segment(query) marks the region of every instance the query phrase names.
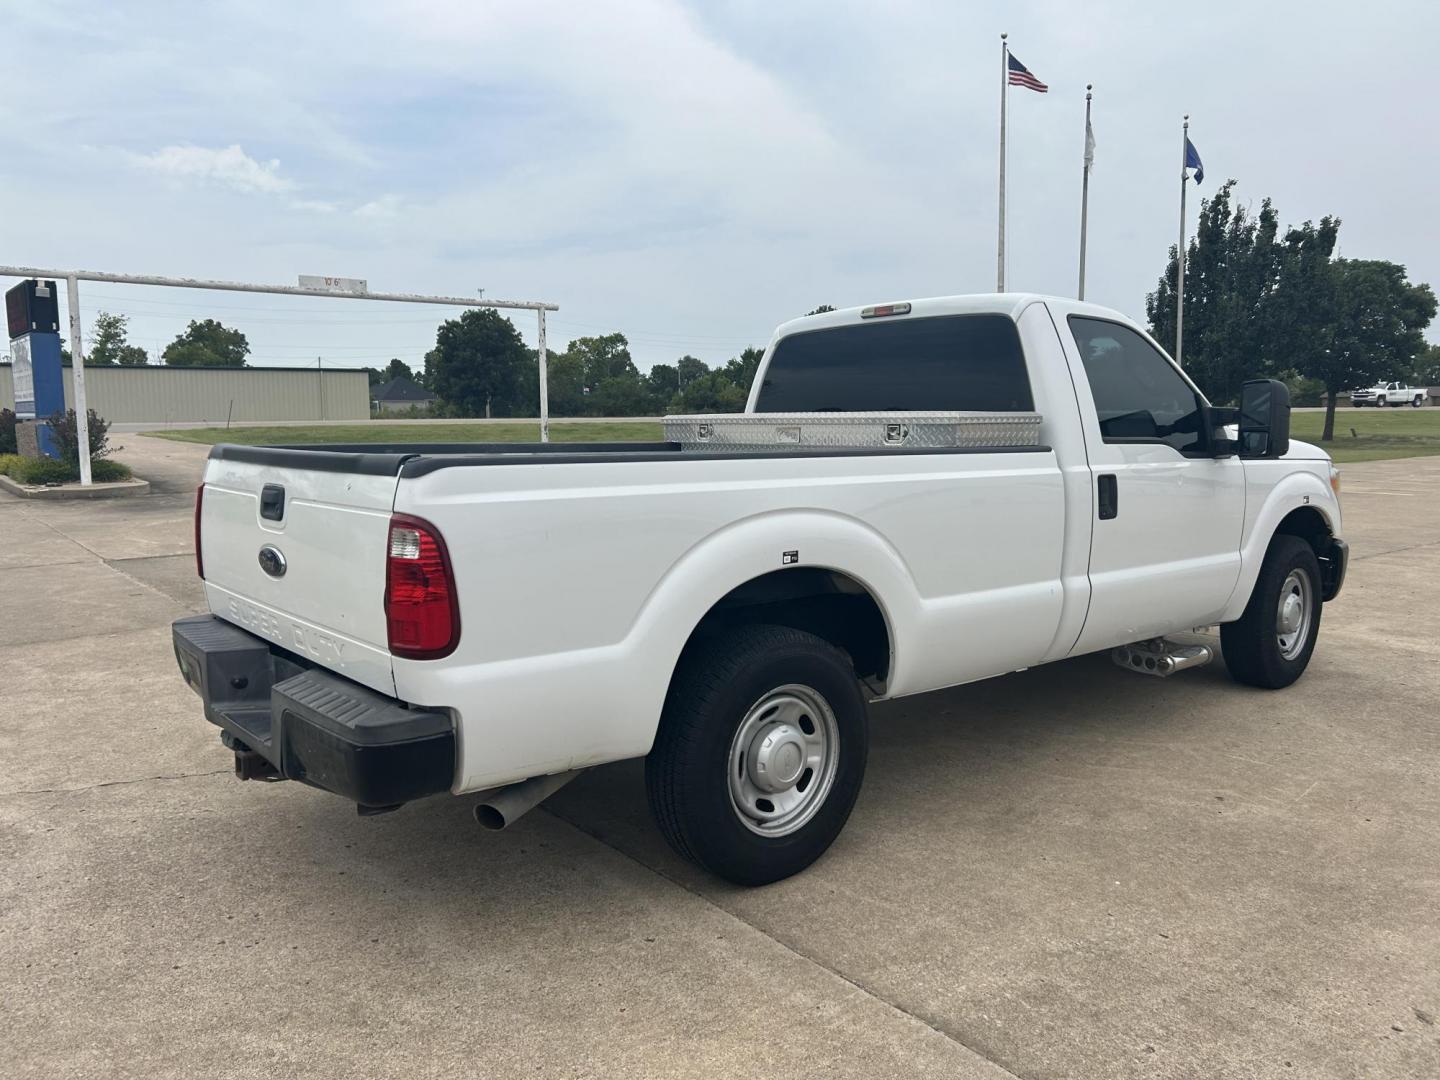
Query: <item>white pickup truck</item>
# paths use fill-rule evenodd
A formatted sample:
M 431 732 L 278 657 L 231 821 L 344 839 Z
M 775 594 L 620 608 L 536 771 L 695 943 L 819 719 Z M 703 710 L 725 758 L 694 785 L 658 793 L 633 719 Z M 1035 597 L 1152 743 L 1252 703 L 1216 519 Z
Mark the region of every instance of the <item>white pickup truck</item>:
M 1320 448 L 1288 439 L 1289 403 L 1282 383 L 1248 382 L 1238 411 L 1213 408 L 1162 350 L 1128 319 L 1093 305 L 1025 294 L 939 298 L 828 312 L 782 324 L 762 358 L 744 415 L 669 420 L 676 441 L 641 444 L 429 445 L 213 448 L 195 504 L 196 555 L 212 615 L 179 619 L 172 631 L 177 661 L 246 779 L 293 779 L 342 795 L 372 814 L 436 792 L 483 793 L 475 812 L 482 823 L 502 827 L 587 766 L 645 756 L 648 797 L 660 828 L 677 851 L 728 880 L 758 885 L 795 873 L 826 851 L 853 809 L 867 761 L 866 702 L 912 695 L 1104 649 L 1134 670 L 1162 675 L 1210 658 L 1208 648 L 1167 643 L 1164 635 L 1217 624 L 1230 674 L 1253 687 L 1284 688 L 1303 673 L 1346 568 L 1336 472 Z
M 1368 388 L 1352 390 L 1350 394 L 1351 404 L 1356 407 L 1374 406 L 1378 407 L 1410 405 L 1417 408 L 1422 407 L 1429 392 L 1425 388 L 1411 387 L 1406 383 L 1394 381 Z

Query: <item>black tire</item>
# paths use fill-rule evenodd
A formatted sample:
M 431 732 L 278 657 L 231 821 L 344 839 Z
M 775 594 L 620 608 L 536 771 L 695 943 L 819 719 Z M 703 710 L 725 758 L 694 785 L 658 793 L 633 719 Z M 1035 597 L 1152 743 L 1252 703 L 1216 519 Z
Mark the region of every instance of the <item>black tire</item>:
M 1268 689 L 1284 688 L 1295 682 L 1306 669 L 1318 638 L 1322 612 L 1320 567 L 1314 551 L 1303 539 L 1288 535 L 1278 535 L 1272 540 L 1245 611 L 1238 621 L 1221 626 L 1222 654 L 1232 678 L 1243 684 Z M 1279 608 L 1282 589 L 1292 573 L 1308 575 L 1310 598 L 1310 620 L 1305 639 L 1297 651 L 1287 658 L 1280 642 Z
M 1412 407 L 1419 408 L 1423 406 L 1423 397 L 1418 396 L 1413 398 L 1411 402 Z
M 866 704 L 847 654 L 814 635 L 786 627 L 754 624 L 718 633 L 690 645 L 672 682 L 655 742 L 645 764 L 649 805 L 662 834 L 677 853 L 722 878 L 741 885 L 762 885 L 786 878 L 806 868 L 828 849 L 847 821 L 863 780 L 868 750 Z M 794 684 L 818 693 L 833 715 L 836 743 L 833 778 L 808 818 L 787 835 L 763 835 L 746 825 L 731 793 L 730 760 L 743 721 L 766 696 Z

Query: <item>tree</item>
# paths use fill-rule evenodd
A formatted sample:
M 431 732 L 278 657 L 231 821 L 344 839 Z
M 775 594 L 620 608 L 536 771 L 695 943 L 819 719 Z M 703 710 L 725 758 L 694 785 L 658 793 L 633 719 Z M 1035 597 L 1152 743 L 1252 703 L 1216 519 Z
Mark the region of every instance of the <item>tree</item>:
M 193 367 L 244 367 L 250 350 L 246 336 L 238 330 L 227 328 L 213 318 L 200 321 L 191 320 L 185 331 L 176 337 L 163 351 L 162 358 L 167 365 Z
M 1340 224 L 1339 219 L 1328 215 L 1317 224 L 1310 221 L 1288 230 L 1283 238 L 1279 281 L 1267 314 L 1275 355 L 1284 357 L 1285 366 L 1324 383 L 1329 397 L 1322 442 L 1332 438 L 1336 389 L 1331 380 L 1352 377 L 1337 371 L 1325 374 L 1332 347 L 1336 282 L 1332 259 Z
M 680 412 L 688 413 L 738 412 L 743 409 L 746 395 L 744 390 L 728 379 L 722 371 L 711 371 L 685 385 L 674 404 Z
M 681 390 L 698 379 L 708 374 L 710 369 L 704 362 L 692 356 L 684 355 L 677 362 L 677 381 Z
M 836 308 L 828 304 L 822 304 L 805 314 L 808 316 L 835 311 Z
M 604 416 L 649 416 L 654 412 L 655 406 L 646 384 L 637 374 L 633 376 L 612 376 L 602 380 L 590 395 L 597 413 Z
M 662 409 L 678 392 L 680 388 L 678 368 L 674 365 L 661 363 L 654 365 L 646 375 L 647 387 L 658 409 Z
M 573 417 L 584 415 L 587 399 L 584 380 L 584 365 L 581 356 L 572 354 L 568 351 L 550 352 L 547 357 L 547 386 L 550 415 Z M 535 398 L 538 408 L 538 377 Z
M 408 365 L 398 358 L 392 358 L 388 365 L 381 371 L 382 381 L 389 381 L 399 378 L 414 379 L 414 374 Z
M 106 366 L 115 365 L 138 366 L 148 364 L 148 354 L 143 348 L 127 343 L 128 317 L 99 310 L 96 315 L 91 340 L 91 347 L 86 359 L 87 364 Z
M 1429 345 L 1416 362 L 1408 378 L 1411 385 L 1428 387 L 1440 386 L 1440 345 Z
M 726 378 L 747 394 L 764 353 L 763 349 L 748 346 L 739 356 L 728 361 L 722 370 Z
M 607 412 L 606 402 L 616 409 L 622 401 L 628 406 L 635 406 L 638 400 L 635 393 L 620 390 L 619 384 L 612 384 L 603 396 L 600 391 L 605 384 L 617 379 L 635 385 L 638 393 L 648 396 L 644 382 L 630 355 L 627 338 L 622 333 L 616 332 L 608 335 L 576 338 L 569 343 L 565 354 L 579 367 L 581 400 L 578 415 L 626 415 L 629 411 Z
M 1328 396 L 1322 442 L 1333 438 L 1335 404 L 1339 391 L 1380 379 L 1391 379 L 1412 369 L 1426 348 L 1423 332 L 1437 313 L 1436 297 L 1428 285 L 1409 283 L 1404 266 L 1381 260 L 1353 260 L 1341 258 L 1331 263 L 1333 305 L 1323 338 L 1326 348 L 1309 352 L 1308 364 L 1301 373 L 1324 382 Z
M 1242 382 L 1265 372 L 1274 344 L 1268 308 L 1278 286 L 1283 251 L 1277 241 L 1278 217 L 1269 198 L 1263 201 L 1258 216 L 1252 217 L 1244 206 L 1231 206 L 1234 179 L 1229 181 L 1202 203 L 1196 234 L 1187 247 L 1186 261 L 1183 362 L 1187 372 L 1213 402 L 1236 402 Z M 1173 353 L 1176 334 L 1175 286 L 1177 247 L 1171 246 L 1167 266 L 1154 291 L 1146 297 L 1146 310 L 1152 336 Z
M 458 415 L 491 417 L 495 412 L 508 413 L 519 383 L 521 369 L 528 361 L 530 353 L 511 321 L 492 309 L 469 309 L 457 319 L 446 320 L 438 329 L 435 348 L 426 355 L 426 372 L 429 388 Z

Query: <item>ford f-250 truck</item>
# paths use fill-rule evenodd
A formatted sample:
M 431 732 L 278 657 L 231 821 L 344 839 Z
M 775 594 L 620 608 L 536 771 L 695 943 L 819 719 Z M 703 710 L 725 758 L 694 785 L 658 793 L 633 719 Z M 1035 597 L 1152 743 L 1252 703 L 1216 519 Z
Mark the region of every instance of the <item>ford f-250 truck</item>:
M 214 447 L 195 504 L 196 555 L 212 615 L 179 619 L 172 631 L 177 660 L 245 779 L 297 779 L 377 813 L 437 792 L 480 793 L 480 821 L 502 827 L 587 766 L 645 756 L 648 796 L 659 827 L 676 851 L 729 880 L 756 885 L 796 873 L 825 851 L 850 815 L 866 767 L 868 701 L 912 695 L 1100 650 L 1137 671 L 1162 675 L 1210 658 L 1207 647 L 1166 642 L 1167 634 L 1218 624 L 1228 670 L 1246 685 L 1280 689 L 1302 675 L 1346 568 L 1336 472 L 1320 448 L 1288 439 L 1289 406 L 1283 383 L 1248 382 L 1239 410 L 1212 408 L 1179 367 L 1132 321 L 1091 304 L 1007 293 L 885 304 L 809 316 L 780 326 L 762 359 L 743 415 L 669 420 L 672 442 L 637 444 Z

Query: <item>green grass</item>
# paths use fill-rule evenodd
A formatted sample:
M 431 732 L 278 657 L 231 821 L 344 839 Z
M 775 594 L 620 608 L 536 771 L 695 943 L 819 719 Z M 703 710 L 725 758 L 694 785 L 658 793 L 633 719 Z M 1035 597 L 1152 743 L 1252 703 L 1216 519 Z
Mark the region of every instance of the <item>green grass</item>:
M 369 424 L 331 425 L 314 427 L 288 426 L 176 429 L 143 433 L 176 441 L 205 444 L 284 445 L 328 443 L 456 443 L 535 442 L 539 440 L 539 423 L 508 423 L 500 424 L 457 422 L 441 424 Z M 661 423 L 656 422 L 593 423 L 580 421 L 565 421 L 550 424 L 550 438 L 557 442 L 659 441 L 663 438 Z
M 1440 454 L 1440 408 L 1406 408 L 1338 410 L 1335 417 L 1334 439 L 1328 443 L 1319 442 L 1324 420 L 1324 412 L 1293 412 L 1291 419 L 1291 433 L 1293 437 L 1317 444 L 1330 453 L 1336 462 L 1359 462 Z

